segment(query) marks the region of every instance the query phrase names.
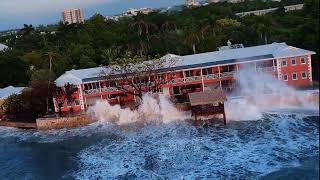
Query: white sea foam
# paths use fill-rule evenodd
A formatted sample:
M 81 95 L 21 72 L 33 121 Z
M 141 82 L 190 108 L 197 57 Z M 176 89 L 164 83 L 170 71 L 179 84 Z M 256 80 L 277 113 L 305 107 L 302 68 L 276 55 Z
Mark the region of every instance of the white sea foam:
M 141 103 L 138 108 L 139 109 L 132 110 L 129 108 L 122 108 L 118 105 L 111 105 L 105 100 L 98 101 L 94 106 L 89 108 L 88 113 L 92 115 L 96 118 L 101 122 L 111 122 L 119 124 L 119 125 L 133 123 L 139 121 L 139 122 L 148 121 L 156 121 L 160 122 L 167 123 L 178 120 L 183 120 L 189 118 L 187 113 L 179 111 L 176 108 L 168 99 L 165 95 L 161 94 L 158 99 L 155 98 L 148 94 L 145 94 Z
M 300 91 L 288 86 L 288 85 L 283 82 L 278 80 L 270 74 L 264 73 L 258 73 L 253 70 L 249 68 L 242 68 L 242 70 L 237 73 L 235 77 L 237 83 L 235 91 L 231 95 L 228 102 L 226 104 L 226 109 L 227 119 L 232 120 L 256 120 L 261 119 L 263 112 L 272 110 L 289 109 L 297 109 L 312 110 L 319 111 L 319 100 L 312 98 L 312 94 L 315 91 Z
M 176 124 L 161 124 L 146 126 L 135 131 L 125 131 L 121 132 L 122 140 L 112 141 L 107 139 L 82 151 L 79 156 L 81 162 L 80 169 L 73 174 L 76 179 L 114 179 L 118 178 L 131 179 L 135 177 L 139 179 L 178 179 L 182 177 L 186 179 L 254 179 L 285 167 L 296 167 L 301 163 L 299 158 L 316 155 L 318 145 L 316 142 L 319 137 L 317 128 L 311 125 L 309 121 L 303 120 L 300 116 L 296 116 L 281 114 L 264 114 L 263 120 L 252 122 L 230 122 L 229 128 L 217 128 L 211 127 L 206 129 L 194 127 L 187 123 L 183 122 Z

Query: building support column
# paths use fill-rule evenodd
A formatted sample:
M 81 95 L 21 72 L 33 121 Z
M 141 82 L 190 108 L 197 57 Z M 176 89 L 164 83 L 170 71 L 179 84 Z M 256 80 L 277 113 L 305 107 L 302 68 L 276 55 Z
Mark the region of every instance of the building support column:
M 204 82 L 202 70 L 204 69 L 200 68 L 201 81 L 202 85 L 202 92 L 206 91 L 204 89 Z
M 186 72 L 182 71 L 183 77 L 183 82 L 185 83 L 186 82 L 185 79 L 185 73 Z
M 219 79 L 220 89 L 222 89 L 221 76 L 220 66 L 218 66 L 218 73 Z
M 281 67 L 281 60 L 277 59 L 277 76 L 278 80 L 282 81 L 280 80 L 282 80 Z
M 310 81 L 311 85 L 313 80 L 312 81 L 313 77 L 312 79 L 312 66 L 311 55 L 309 55 L 307 56 L 308 70 L 309 72 L 308 73 Z
M 79 86 L 78 84 L 79 94 L 79 98 L 81 110 L 84 111 L 85 109 L 85 102 L 83 96 L 83 92 L 81 83 Z
M 102 92 L 101 83 L 99 80 L 98 84 L 99 82 L 99 88 L 100 94 Z M 101 99 L 102 99 L 102 98 L 101 97 Z

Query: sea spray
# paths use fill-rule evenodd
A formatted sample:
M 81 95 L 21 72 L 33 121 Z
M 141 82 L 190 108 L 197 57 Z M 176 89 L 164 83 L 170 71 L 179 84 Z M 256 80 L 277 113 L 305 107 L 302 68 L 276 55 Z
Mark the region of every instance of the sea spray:
M 228 98 L 230 99 L 226 104 L 226 112 L 228 120 L 254 120 L 261 119 L 263 112 L 271 110 L 280 109 L 298 108 L 300 109 L 319 110 L 317 105 L 319 102 L 314 103 L 310 100 L 312 95 L 312 91 L 300 91 L 288 86 L 285 82 L 280 81 L 270 74 L 262 72 L 256 72 L 251 68 L 244 67 L 240 71 L 236 73 L 235 77 L 237 84 L 235 89 Z
M 118 125 L 137 122 L 152 121 L 156 121 L 160 122 L 167 123 L 178 120 L 182 120 L 190 118 L 187 113 L 183 112 L 177 110 L 175 106 L 171 103 L 166 95 L 160 94 L 158 99 L 146 93 L 143 97 L 141 102 L 138 108 L 133 110 L 129 108 L 121 108 L 120 105 L 110 105 L 107 100 L 103 100 L 97 101 L 95 105 L 89 108 L 88 113 L 90 114 L 102 122 L 110 122 L 120 124 Z

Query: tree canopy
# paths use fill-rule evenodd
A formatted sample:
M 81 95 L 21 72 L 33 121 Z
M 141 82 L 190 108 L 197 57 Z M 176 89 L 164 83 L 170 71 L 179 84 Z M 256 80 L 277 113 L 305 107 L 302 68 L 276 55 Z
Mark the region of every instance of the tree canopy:
M 162 56 L 168 53 L 182 55 L 212 51 L 216 51 L 217 47 L 225 45 L 228 40 L 234 43 L 241 43 L 245 46 L 250 46 L 276 42 L 285 42 L 291 45 L 319 52 L 319 0 L 284 0 L 280 2 L 253 0 L 237 4 L 227 3 L 219 3 L 197 8 L 183 8 L 179 11 L 170 11 L 166 12 L 156 11 L 149 14 L 138 14 L 137 16 L 120 18 L 120 21 L 106 20 L 101 14 L 96 14 L 82 24 L 72 24 L 68 25 L 61 23 L 54 25 L 35 27 L 31 25 L 26 25 L 15 34 L 0 37 L 0 42 L 9 46 L 10 48 L 0 53 L 0 87 L 11 85 L 29 85 L 31 80 L 48 78 L 52 80 L 67 70 L 109 65 L 114 60 L 123 58 L 128 50 L 134 55 L 142 57 L 155 57 Z M 263 16 L 255 16 L 237 17 L 235 13 L 260 9 L 269 8 L 279 6 L 279 10 Z M 303 10 L 284 13 L 283 6 L 304 2 L 305 6 Z M 318 57 L 314 57 L 314 67 L 318 67 Z M 44 76 L 45 72 L 49 72 L 52 68 L 50 75 Z M 314 79 L 318 77 L 318 73 L 314 72 Z

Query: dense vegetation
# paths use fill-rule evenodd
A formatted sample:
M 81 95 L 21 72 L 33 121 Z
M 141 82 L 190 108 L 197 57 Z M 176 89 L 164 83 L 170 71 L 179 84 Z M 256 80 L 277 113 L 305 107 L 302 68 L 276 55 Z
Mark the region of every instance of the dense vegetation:
M 76 24 L 66 25 L 61 23 L 44 27 L 35 28 L 31 25 L 26 25 L 14 35 L 1 36 L 0 41 L 10 47 L 10 49 L 0 53 L 0 88 L 8 85 L 25 86 L 30 85 L 32 81 L 37 80 L 45 81 L 52 80 L 66 71 L 75 68 L 86 68 L 109 64 L 111 60 L 121 57 L 125 52 L 130 51 L 136 55 L 150 57 L 161 56 L 167 53 L 183 55 L 202 52 L 215 51 L 218 47 L 226 44 L 229 39 L 234 43 L 242 43 L 247 46 L 276 42 L 286 42 L 287 44 L 319 52 L 319 0 L 305 0 L 305 9 L 284 14 L 283 5 L 298 3 L 302 0 L 289 0 L 280 2 L 263 2 L 259 0 L 255 0 L 237 4 L 220 3 L 192 9 L 184 8 L 180 11 L 156 12 L 146 15 L 141 14 L 132 18 L 123 18 L 118 21 L 105 20 L 102 15 L 96 14 L 83 24 Z M 263 16 L 237 17 L 235 13 L 244 11 L 267 8 L 280 7 L 278 11 Z M 318 58 L 314 57 L 314 67 L 319 67 Z M 318 77 L 318 73 L 314 72 L 315 77 Z

